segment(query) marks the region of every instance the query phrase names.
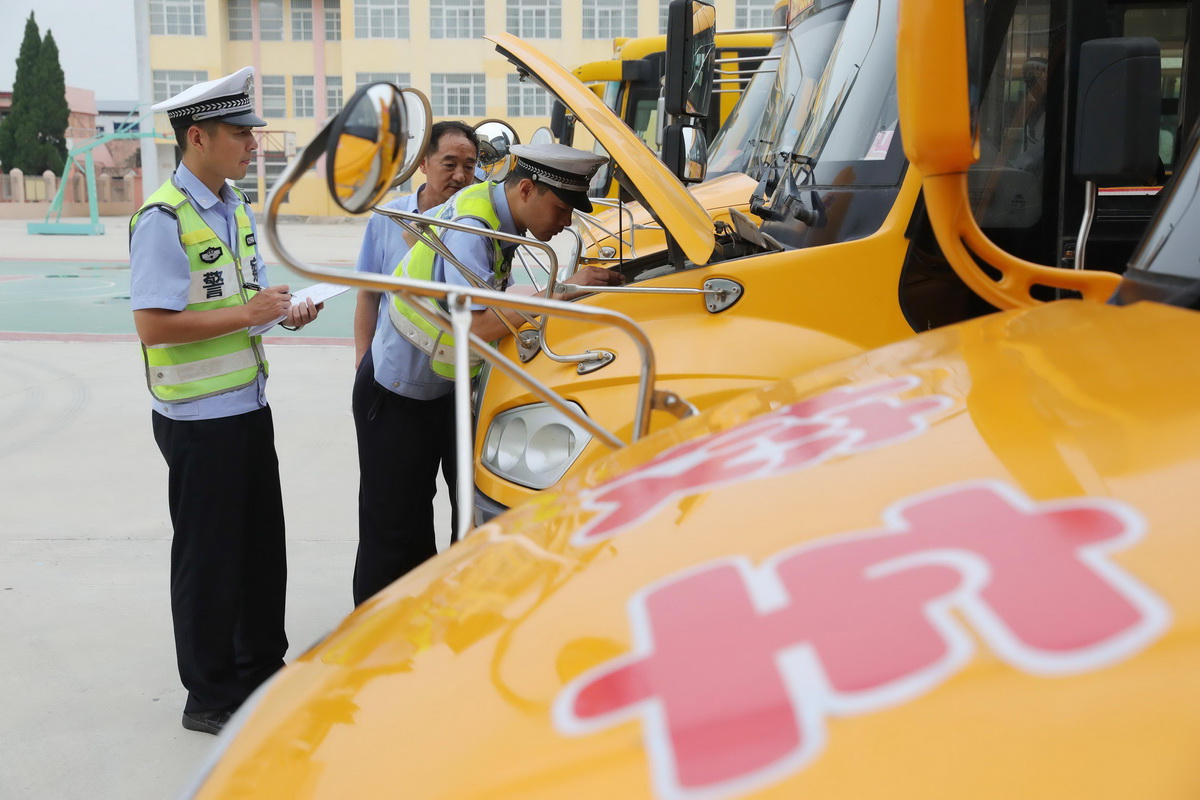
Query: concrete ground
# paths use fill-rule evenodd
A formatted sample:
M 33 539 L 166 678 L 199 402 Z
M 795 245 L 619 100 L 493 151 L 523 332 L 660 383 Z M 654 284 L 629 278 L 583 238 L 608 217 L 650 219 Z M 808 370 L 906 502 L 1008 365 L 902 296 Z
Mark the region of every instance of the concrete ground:
M 0 797 L 26 800 L 94 797 L 161 798 L 177 795 L 216 739 L 182 729 L 179 721 L 185 695 L 175 669 L 168 596 L 170 534 L 166 502 L 166 469 L 151 435 L 148 397 L 128 306 L 128 267 L 125 219 L 108 218 L 105 236 L 29 236 L 23 222 L 0 221 L 0 582 L 0 710 Z M 353 357 L 349 336 L 353 294 L 333 298 L 320 319 L 299 334 L 267 338 L 273 372 L 268 390 L 275 416 L 289 543 L 288 632 L 294 656 L 330 630 L 351 610 L 350 581 L 356 545 L 357 468 L 350 405 Z M 350 267 L 356 255 L 365 220 L 339 224 L 283 224 L 280 234 L 293 252 L 309 261 Z M 274 283 L 307 284 L 288 273 L 269 252 L 264 252 Z M 449 516 L 444 486 L 439 496 L 439 530 L 448 540 Z

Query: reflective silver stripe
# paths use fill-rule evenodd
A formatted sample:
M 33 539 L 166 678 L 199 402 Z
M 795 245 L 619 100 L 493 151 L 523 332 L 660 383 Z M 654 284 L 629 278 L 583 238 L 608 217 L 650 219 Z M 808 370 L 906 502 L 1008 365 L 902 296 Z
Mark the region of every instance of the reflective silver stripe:
M 190 284 L 188 296 L 188 305 L 218 300 L 238 293 L 240 289 L 236 265 L 231 263 L 214 269 L 195 270 L 190 273 Z M 211 286 L 213 272 L 220 272 L 221 283 Z M 209 288 L 219 289 L 219 293 L 215 292 L 210 296 Z M 206 276 L 209 276 L 210 284 L 205 283 Z
M 397 300 L 393 294 L 387 293 L 389 317 L 396 331 L 424 353 L 432 355 L 434 348 L 434 341 L 410 319 L 401 312 L 396 305 Z
M 442 343 L 440 339 L 431 357 L 433 361 L 444 363 L 451 366 L 455 363 L 455 347 Z M 482 356 L 472 351 L 469 355 L 469 365 L 473 368 L 478 365 L 483 361 Z
M 257 362 L 253 350 L 247 348 L 231 354 L 175 365 L 148 366 L 148 375 L 151 386 L 172 386 L 227 375 L 246 368 L 257 368 Z
M 444 343 L 442 333 L 437 340 L 433 340 L 410 319 L 400 312 L 396 305 L 394 296 L 389 293 L 388 298 L 389 317 L 396 331 L 420 350 L 430 356 L 431 360 L 453 364 L 455 350 L 454 346 Z M 483 361 L 482 357 L 473 352 L 469 356 L 472 368 Z

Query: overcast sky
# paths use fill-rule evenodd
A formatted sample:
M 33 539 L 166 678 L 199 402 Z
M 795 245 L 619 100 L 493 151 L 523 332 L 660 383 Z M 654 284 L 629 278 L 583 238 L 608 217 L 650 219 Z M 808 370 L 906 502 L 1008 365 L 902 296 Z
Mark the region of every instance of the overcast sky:
M 97 100 L 137 100 L 138 94 L 134 13 L 134 0 L 0 0 L 0 91 L 11 91 L 15 74 L 17 56 L 24 33 L 26 21 L 32 9 L 41 35 L 50 29 L 58 46 L 67 85 L 93 90 Z

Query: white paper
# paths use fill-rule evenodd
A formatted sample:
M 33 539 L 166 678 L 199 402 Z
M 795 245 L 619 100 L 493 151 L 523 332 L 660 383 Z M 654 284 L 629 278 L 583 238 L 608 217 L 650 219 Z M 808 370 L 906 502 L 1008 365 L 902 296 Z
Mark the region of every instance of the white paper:
M 319 283 L 298 290 L 291 295 L 291 303 L 293 307 L 303 303 L 308 299 L 312 299 L 315 306 L 347 291 L 351 288 L 347 285 L 324 283 Z M 273 321 L 249 328 L 249 335 L 254 336 L 262 335 L 280 322 L 286 319 L 286 315 L 283 315 Z

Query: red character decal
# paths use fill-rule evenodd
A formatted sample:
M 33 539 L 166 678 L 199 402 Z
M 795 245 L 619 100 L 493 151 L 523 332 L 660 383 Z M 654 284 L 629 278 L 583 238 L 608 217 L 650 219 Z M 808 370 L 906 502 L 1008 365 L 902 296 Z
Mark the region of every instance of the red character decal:
M 1137 512 L 1114 500 L 1086 498 L 1035 504 L 1016 491 L 996 482 L 966 483 L 906 499 L 885 511 L 886 528 L 839 535 L 784 551 L 757 568 L 740 558 L 716 561 L 676 575 L 640 591 L 628 604 L 635 650 L 578 678 L 566 687 L 555 705 L 556 724 L 565 732 L 580 735 L 640 716 L 656 792 L 666 798 L 726 797 L 769 784 L 797 771 L 823 749 L 826 717 L 861 714 L 907 702 L 937 687 L 971 660 L 975 645 L 960 616 L 997 656 L 1021 671 L 1046 675 L 1094 670 L 1127 658 L 1157 638 L 1169 623 L 1166 605 L 1107 557 L 1141 538 L 1142 522 Z
M 727 484 L 766 478 L 813 466 L 833 456 L 851 454 L 902 441 L 926 430 L 928 417 L 951 406 L 949 397 L 935 395 L 904 401 L 897 396 L 920 385 L 916 377 L 907 376 L 870 385 L 842 387 L 753 419 L 741 426 L 670 448 L 630 473 L 582 493 L 582 507 L 599 511 L 571 540 L 580 547 L 615 535 L 621 530 L 648 518 L 673 499 L 696 494 Z

